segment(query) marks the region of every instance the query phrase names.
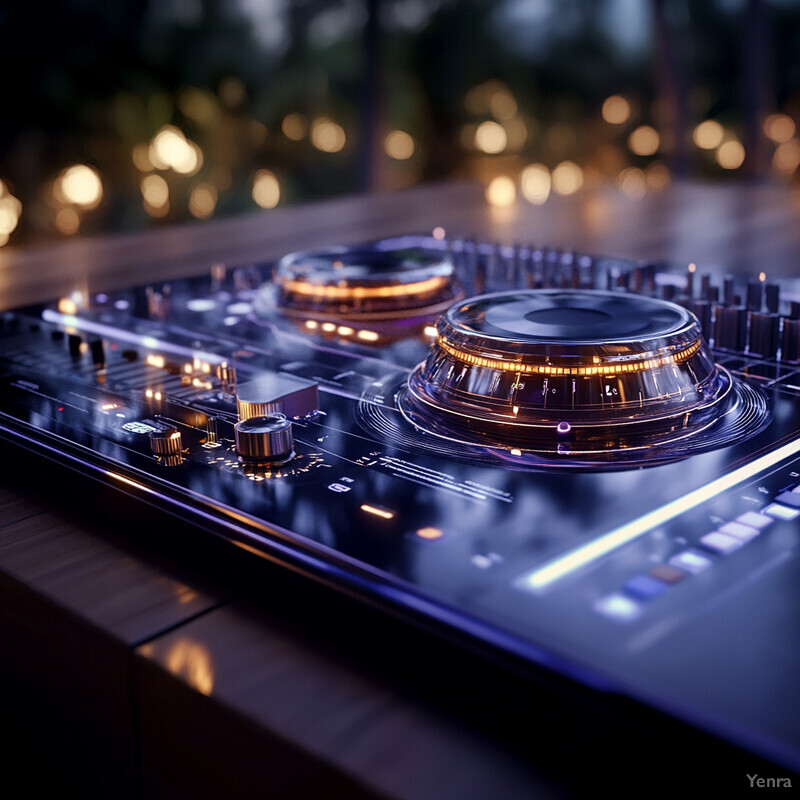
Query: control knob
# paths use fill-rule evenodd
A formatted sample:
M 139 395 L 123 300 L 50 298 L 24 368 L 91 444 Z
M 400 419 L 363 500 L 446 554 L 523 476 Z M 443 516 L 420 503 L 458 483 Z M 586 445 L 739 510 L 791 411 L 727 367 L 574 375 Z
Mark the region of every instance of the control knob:
M 285 415 L 279 413 L 266 416 L 253 417 L 238 422 L 234 427 L 235 431 L 236 449 L 243 459 L 259 462 L 267 462 L 275 464 L 284 463 L 294 457 L 293 444 L 292 425 Z
M 169 425 L 160 430 L 150 432 L 149 437 L 151 450 L 154 454 L 162 456 L 174 456 L 179 455 L 182 449 L 182 437 L 180 432 L 175 426 Z

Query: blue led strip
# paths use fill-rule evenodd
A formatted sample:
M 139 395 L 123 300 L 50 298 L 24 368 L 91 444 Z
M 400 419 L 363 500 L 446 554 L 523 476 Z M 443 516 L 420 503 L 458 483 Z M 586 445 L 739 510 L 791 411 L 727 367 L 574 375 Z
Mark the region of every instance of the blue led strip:
M 634 540 L 655 528 L 694 508 L 786 459 L 800 452 L 800 437 L 742 467 L 625 524 L 580 547 L 574 549 L 523 576 L 515 583 L 528 589 L 542 590 L 564 577 Z

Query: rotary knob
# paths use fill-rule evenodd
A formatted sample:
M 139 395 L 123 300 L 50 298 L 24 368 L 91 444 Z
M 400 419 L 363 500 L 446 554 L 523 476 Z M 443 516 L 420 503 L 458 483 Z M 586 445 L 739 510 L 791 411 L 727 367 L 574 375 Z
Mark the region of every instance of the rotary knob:
M 290 460 L 294 455 L 293 446 L 292 423 L 282 414 L 274 414 L 267 416 L 259 416 L 240 421 L 234 426 L 235 430 L 236 450 L 244 459 L 253 461 L 280 464 Z
M 150 432 L 149 436 L 151 449 L 154 454 L 164 456 L 175 456 L 179 455 L 182 449 L 182 439 L 181 434 L 175 426 L 168 425 L 164 429 Z

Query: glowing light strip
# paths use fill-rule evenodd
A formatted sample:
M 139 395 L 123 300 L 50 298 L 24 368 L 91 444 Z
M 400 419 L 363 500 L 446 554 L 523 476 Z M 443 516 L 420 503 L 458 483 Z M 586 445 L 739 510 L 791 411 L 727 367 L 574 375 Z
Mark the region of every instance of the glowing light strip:
M 459 350 L 440 338 L 437 344 L 456 358 L 476 366 L 505 371 L 520 372 L 528 374 L 563 375 L 605 375 L 621 373 L 633 373 L 655 369 L 656 367 L 683 362 L 700 350 L 701 343 L 699 339 L 684 349 L 672 355 L 667 355 L 635 362 L 577 367 L 558 367 L 549 365 L 531 364 L 493 359 L 473 355 Z
M 548 364 L 527 364 L 517 361 L 507 361 L 464 353 L 443 339 L 439 339 L 439 346 L 458 359 L 478 367 L 486 367 L 507 372 L 523 372 L 527 374 L 548 375 L 615 375 L 620 372 L 641 372 L 670 364 L 678 364 L 692 357 L 700 348 L 701 343 L 699 339 L 675 354 L 620 364 L 599 364 L 589 367 L 555 367 Z
M 157 492 L 145 485 L 114 472 L 106 470 L 105 474 L 118 481 L 145 492 L 153 494 L 157 494 Z
M 299 294 L 332 299 L 351 299 L 382 298 L 415 295 L 433 292 L 447 285 L 447 278 L 436 276 L 431 278 L 413 283 L 373 287 L 325 285 L 318 285 L 302 281 L 286 279 L 281 281 L 282 287 L 287 291 Z
M 386 510 L 382 509 L 366 504 L 362 504 L 360 507 L 363 511 L 383 518 L 388 520 L 394 518 L 394 513 Z
M 796 439 L 742 467 L 615 529 L 587 544 L 573 550 L 526 575 L 520 580 L 526 587 L 541 590 L 574 571 L 583 567 L 665 523 L 747 480 L 762 471 L 776 465 L 781 461 L 800 452 L 800 439 Z

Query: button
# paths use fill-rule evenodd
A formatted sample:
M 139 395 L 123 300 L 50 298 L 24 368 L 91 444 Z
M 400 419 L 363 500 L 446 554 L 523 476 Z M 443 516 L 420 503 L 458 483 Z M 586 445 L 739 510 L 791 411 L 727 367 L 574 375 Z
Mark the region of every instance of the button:
M 725 524 L 719 528 L 719 531 L 742 541 L 748 541 L 759 534 L 759 530 L 755 528 L 737 521 L 733 521 Z
M 625 583 L 623 589 L 629 594 L 643 600 L 650 600 L 664 593 L 669 588 L 667 584 L 649 575 L 643 574 L 632 578 Z
M 733 536 L 723 533 L 717 531 L 704 536 L 699 540 L 704 546 L 717 552 L 725 554 L 733 551 L 744 545 L 743 541 Z
M 771 524 L 774 520 L 770 517 L 762 513 L 749 511 L 736 518 L 736 521 L 745 525 L 761 530 Z
M 800 494 L 793 491 L 787 491 L 778 495 L 775 499 L 777 502 L 795 508 L 800 508 Z
M 668 584 L 674 585 L 682 580 L 686 577 L 686 572 L 666 564 L 660 564 L 650 570 L 649 574 L 655 578 Z
M 693 574 L 699 573 L 713 565 L 713 561 L 705 555 L 693 550 L 686 550 L 669 559 L 670 564 Z
M 640 604 L 620 593 L 614 593 L 598 600 L 594 606 L 595 610 L 607 617 L 619 621 L 631 621 L 637 618 L 643 612 Z
M 800 511 L 786 506 L 774 503 L 763 509 L 763 513 L 778 519 L 788 521 L 796 519 L 800 515 Z

